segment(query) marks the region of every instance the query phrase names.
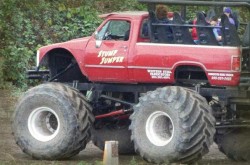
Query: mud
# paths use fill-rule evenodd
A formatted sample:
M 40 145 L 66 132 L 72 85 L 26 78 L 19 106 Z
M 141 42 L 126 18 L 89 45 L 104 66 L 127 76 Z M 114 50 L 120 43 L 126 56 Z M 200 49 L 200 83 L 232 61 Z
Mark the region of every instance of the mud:
M 15 103 L 17 102 L 17 97 L 10 96 L 10 92 L 6 91 L 0 90 L 0 148 L 0 165 L 5 164 L 25 164 L 41 165 L 46 164 L 61 165 L 59 164 L 66 165 L 75 165 L 73 164 L 80 165 L 100 165 L 103 157 L 103 152 L 96 147 L 90 142 L 87 146 L 85 150 L 84 150 L 78 155 L 68 160 L 62 161 L 52 161 L 34 160 L 30 157 L 23 153 L 20 148 L 16 145 L 11 132 L 11 117 L 15 107 Z M 209 153 L 203 157 L 204 158 L 195 164 L 214 165 L 212 164 L 227 165 L 235 164 L 238 165 L 244 165 L 249 163 L 241 162 L 235 162 L 230 160 L 224 155 L 218 151 L 217 145 L 213 144 L 211 148 Z M 144 161 L 137 155 L 128 155 L 124 156 L 119 156 L 119 160 L 121 165 L 146 165 L 150 164 Z

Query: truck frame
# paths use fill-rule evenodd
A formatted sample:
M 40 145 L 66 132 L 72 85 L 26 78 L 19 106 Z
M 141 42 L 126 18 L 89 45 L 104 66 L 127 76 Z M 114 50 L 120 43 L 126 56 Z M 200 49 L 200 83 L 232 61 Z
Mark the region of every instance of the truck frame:
M 187 24 L 186 19 L 187 6 L 212 6 L 211 13 L 220 14 L 215 12 L 215 8 L 228 6 L 249 8 L 250 1 L 236 0 L 211 1 L 189 0 L 137 0 L 148 5 L 148 11 L 126 12 L 119 12 L 100 15 L 105 19 L 92 36 L 41 47 L 37 52 L 37 66 L 35 70 L 28 70 L 28 79 L 41 79 L 47 82 L 27 90 L 18 103 L 13 118 L 13 132 L 16 142 L 25 153 L 37 159 L 63 159 L 71 157 L 82 151 L 90 140 L 98 147 L 104 151 L 105 140 L 119 140 L 119 154 L 139 153 L 147 162 L 158 163 L 192 163 L 198 160 L 209 151 L 210 145 L 215 141 L 218 145 L 220 150 L 231 159 L 249 161 L 249 130 L 250 80 L 250 27 L 249 23 L 243 24 L 245 31 L 241 40 L 235 25 L 230 24 L 228 17 L 223 14 L 221 18 L 221 23 L 217 28 L 221 29 L 222 41 L 218 42 L 215 38 L 213 32 L 213 27 L 208 24 L 202 12 L 197 12 L 197 25 Z M 171 5 L 180 5 L 182 10 L 173 12 L 173 20 L 168 23 L 159 22 L 155 12 L 158 4 Z M 196 28 L 198 32 L 199 44 L 194 42 L 190 33 L 190 28 Z M 172 30 L 171 41 L 166 31 L 166 26 Z M 242 141 L 248 142 L 243 146 Z M 48 68 L 45 71 L 39 68 Z

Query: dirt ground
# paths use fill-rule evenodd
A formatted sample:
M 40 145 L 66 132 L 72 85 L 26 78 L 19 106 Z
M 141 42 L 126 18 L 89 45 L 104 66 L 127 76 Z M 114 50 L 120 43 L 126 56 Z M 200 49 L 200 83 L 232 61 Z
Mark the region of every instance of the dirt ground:
M 66 161 L 49 161 L 33 160 L 28 156 L 22 152 L 20 148 L 15 144 L 13 137 L 11 133 L 11 117 L 14 110 L 14 106 L 17 101 L 15 97 L 10 97 L 10 92 L 6 91 L 0 91 L 0 149 L 0 165 L 17 164 L 22 164 L 43 165 L 47 164 L 60 165 L 58 164 L 67 165 L 100 165 L 102 160 L 103 154 L 101 150 L 96 147 L 90 142 L 85 150 L 84 150 L 78 155 Z M 205 155 L 201 161 L 197 162 L 197 164 L 212 165 L 216 164 L 223 165 L 236 164 L 240 165 L 249 164 L 242 162 L 235 162 L 228 159 L 223 154 L 219 152 L 217 146 L 214 144 L 211 148 L 209 154 Z M 144 161 L 137 155 L 131 155 L 127 156 L 119 156 L 119 161 L 121 165 L 146 165 L 150 164 Z

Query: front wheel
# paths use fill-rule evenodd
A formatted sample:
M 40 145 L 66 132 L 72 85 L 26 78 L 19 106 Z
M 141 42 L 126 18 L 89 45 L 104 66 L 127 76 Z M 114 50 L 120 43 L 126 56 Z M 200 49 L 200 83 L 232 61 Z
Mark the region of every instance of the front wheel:
M 23 151 L 34 158 L 39 159 L 46 159 L 51 160 L 68 158 L 77 154 L 83 149 L 84 149 L 91 136 L 90 131 L 91 126 L 94 121 L 94 118 L 91 111 L 92 110 L 86 101 L 86 98 L 76 90 L 70 87 L 57 83 L 46 83 L 33 88 L 26 92 L 18 104 L 14 114 L 12 126 L 13 132 L 16 142 Z
M 139 103 L 134 108 L 134 112 L 130 118 L 132 121 L 130 128 L 132 133 L 131 139 L 133 140 L 136 152 L 140 154 L 143 158 L 149 162 L 160 164 L 161 163 L 170 163 L 174 162 L 183 163 L 191 163 L 201 158 L 206 153 L 207 153 L 210 146 L 213 142 L 213 138 L 215 131 L 215 120 L 211 113 L 211 109 L 204 98 L 194 91 L 185 88 L 177 87 L 166 87 L 164 88 L 160 88 L 152 92 L 148 92 L 145 96 L 141 97 Z

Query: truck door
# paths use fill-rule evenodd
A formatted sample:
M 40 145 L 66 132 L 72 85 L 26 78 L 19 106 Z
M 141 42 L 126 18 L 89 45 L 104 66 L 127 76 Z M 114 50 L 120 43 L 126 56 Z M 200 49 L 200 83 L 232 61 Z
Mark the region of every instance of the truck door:
M 88 76 L 91 81 L 100 81 L 123 82 L 128 80 L 127 60 L 129 41 L 130 29 L 131 23 L 127 20 L 107 20 L 100 29 L 95 35 L 89 42 L 87 46 L 85 55 L 84 60 L 86 71 Z

